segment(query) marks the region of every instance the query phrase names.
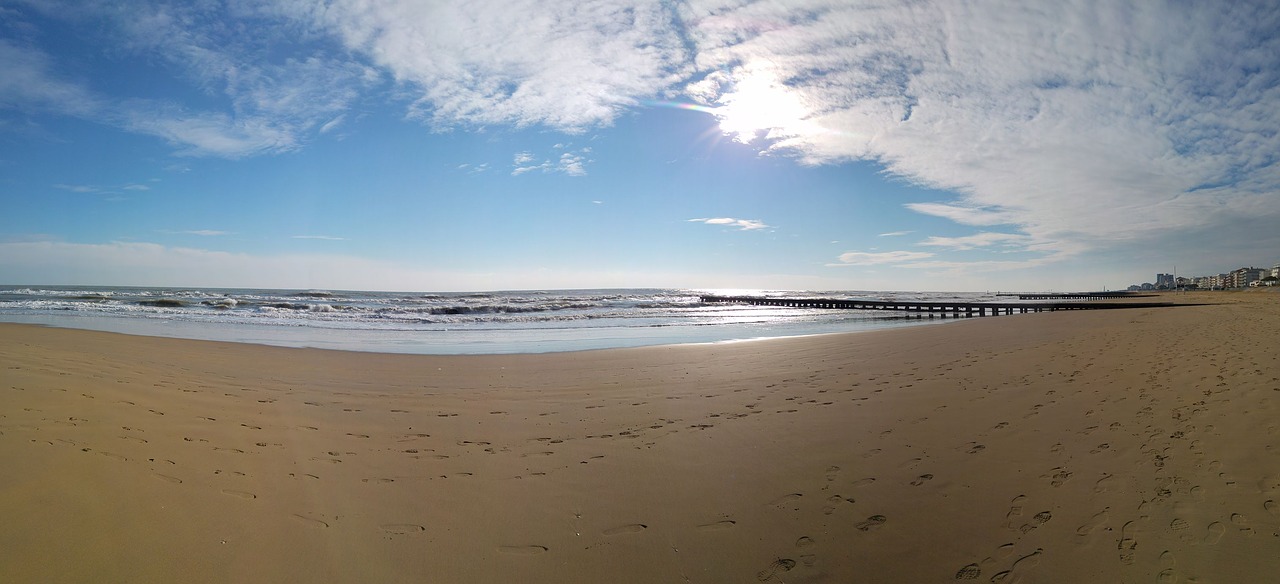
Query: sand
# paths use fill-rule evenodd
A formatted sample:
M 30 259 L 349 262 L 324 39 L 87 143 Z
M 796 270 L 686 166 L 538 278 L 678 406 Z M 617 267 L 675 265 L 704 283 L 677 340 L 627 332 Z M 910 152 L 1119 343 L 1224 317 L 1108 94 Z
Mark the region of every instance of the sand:
M 981 317 L 932 327 L 721 345 L 665 347 L 540 355 L 438 357 L 351 353 L 140 337 L 0 324 L 0 580 L 8 582 L 878 582 L 1263 582 L 1280 572 L 1280 294 L 1260 291 L 1176 296 L 1216 305 Z

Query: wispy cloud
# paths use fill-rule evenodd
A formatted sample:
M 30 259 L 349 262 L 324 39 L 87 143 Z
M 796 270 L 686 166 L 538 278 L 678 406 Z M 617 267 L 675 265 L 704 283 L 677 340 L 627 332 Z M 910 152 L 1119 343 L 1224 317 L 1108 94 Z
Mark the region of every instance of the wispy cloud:
M 907 230 L 909 231 L 898 231 L 882 233 L 878 234 L 878 237 L 895 237 L 907 235 L 915 232 L 913 231 Z
M 560 173 L 572 176 L 583 176 L 587 174 L 586 165 L 592 161 L 587 157 L 591 151 L 591 147 L 585 147 L 574 151 L 562 152 L 557 156 L 541 159 L 528 151 L 517 152 L 513 157 L 513 166 L 512 175 L 517 176 L 527 173 L 537 171 L 545 173 Z M 556 145 L 555 149 L 562 149 L 564 145 Z
M 350 50 L 357 51 L 391 73 L 406 93 L 416 96 L 412 112 L 436 126 L 509 124 L 522 127 L 541 125 L 573 133 L 612 121 L 623 109 L 672 87 L 682 76 L 689 59 L 671 8 L 667 4 L 630 0 L 589 0 L 567 3 L 516 1 L 366 3 L 362 2 L 336 2 L 319 11 L 302 5 L 285 10 L 340 38 Z
M 234 234 L 233 232 L 218 230 L 213 230 L 204 229 L 200 230 L 167 230 L 163 233 L 185 235 L 192 235 L 206 237 L 214 237 L 225 236 Z
M 838 257 L 839 263 L 827 264 L 829 267 L 862 266 L 898 264 L 931 258 L 934 254 L 926 252 L 896 251 L 878 252 L 863 252 L 851 251 L 842 254 Z
M 290 237 L 293 239 L 305 239 L 316 240 L 339 241 L 344 241 L 348 238 L 324 235 L 295 235 Z
M 701 223 L 709 225 L 736 227 L 740 230 L 747 231 L 765 229 L 771 227 L 760 220 L 743 219 L 724 217 L 720 218 L 699 218 L 685 220 L 689 222 Z
M 0 39 L 0 63 L 5 63 L 5 74 L 0 77 L 0 108 L 5 106 L 37 112 L 51 112 L 86 117 L 94 115 L 104 107 L 92 93 L 77 83 L 60 78 L 54 74 L 54 64 L 48 55 L 36 48 L 20 45 L 5 39 Z
M 1170 230 L 1221 231 L 1243 219 L 1280 215 L 1280 108 L 1275 107 L 1280 70 L 1275 54 L 1276 12 L 1269 2 L 1134 3 L 920 2 L 895 4 L 809 0 L 774 2 L 596 0 L 562 3 L 511 1 L 374 2 L 335 0 L 319 8 L 308 2 L 235 2 L 220 6 L 164 1 L 115 4 L 49 0 L 23 6 L 48 18 L 78 24 L 117 56 L 152 60 L 178 72 L 193 93 L 218 98 L 179 103 L 140 96 L 109 95 L 74 77 L 38 47 L 15 39 L 0 39 L 0 106 L 29 112 L 62 114 L 164 139 L 180 154 L 232 158 L 292 151 L 342 125 L 361 98 L 389 101 L 437 130 L 492 126 L 543 127 L 573 134 L 608 124 L 643 100 L 687 96 L 713 108 L 724 130 L 767 151 L 793 156 L 805 165 L 869 160 L 916 185 L 957 193 L 954 199 L 906 205 L 913 212 L 1017 234 L 1050 257 L 1159 239 Z M 590 155 L 580 150 L 514 161 L 512 173 L 555 172 L 578 177 L 589 170 Z
M 1052 5 L 995 2 L 972 5 L 928 2 L 899 5 L 802 1 L 783 3 L 689 3 L 683 13 L 704 79 L 688 85 L 690 93 L 716 106 L 748 98 L 743 85 L 765 78 L 788 80 L 785 89 L 808 108 L 802 119 L 770 126 L 766 147 L 812 164 L 869 159 L 920 185 L 963 193 L 956 201 L 907 205 L 915 211 L 977 226 L 1010 225 L 1047 251 L 1081 251 L 1158 237 L 1163 230 L 1221 228 L 1252 214 L 1280 215 L 1280 198 L 1269 196 L 1280 183 L 1280 110 L 1273 105 L 1280 74 L 1273 53 L 1275 12 L 1267 3 L 1198 4 L 1057 2 Z
M 115 53 L 167 62 L 203 91 L 223 93 L 232 104 L 228 110 L 193 109 L 185 105 L 154 99 L 100 95 L 81 82 L 60 77 L 47 53 L 0 39 L 0 62 L 6 63 L 6 74 L 0 82 L 0 103 L 31 111 L 48 112 L 82 118 L 166 139 L 183 155 L 237 157 L 294 150 L 311 135 L 328 132 L 342 122 L 342 113 L 363 89 L 380 82 L 377 72 L 355 61 L 329 59 L 321 49 L 306 51 L 301 43 L 287 37 L 287 23 L 252 28 L 211 26 L 220 15 L 194 5 L 155 3 L 115 6 L 104 4 L 66 3 L 53 0 L 30 6 L 45 17 L 75 23 L 94 22 L 85 34 L 101 34 Z M 268 44 L 300 52 L 282 61 L 261 60 L 262 48 Z M 273 16 L 268 12 L 253 14 L 241 7 L 228 16 L 265 18 Z
M 953 250 L 969 250 L 997 246 L 1001 247 L 1020 246 L 1030 242 L 1031 238 L 1025 235 L 994 232 L 983 232 L 971 236 L 953 237 L 944 237 L 934 236 L 920 242 L 919 245 L 949 248 Z
M 110 186 L 88 185 L 59 183 L 52 185 L 55 188 L 75 193 L 94 194 L 115 194 L 121 191 L 147 191 L 152 190 L 150 186 L 142 184 L 132 183 L 119 186 Z
M 95 186 L 85 185 L 74 185 L 60 183 L 52 185 L 59 189 L 77 193 L 95 193 L 102 192 L 101 188 Z

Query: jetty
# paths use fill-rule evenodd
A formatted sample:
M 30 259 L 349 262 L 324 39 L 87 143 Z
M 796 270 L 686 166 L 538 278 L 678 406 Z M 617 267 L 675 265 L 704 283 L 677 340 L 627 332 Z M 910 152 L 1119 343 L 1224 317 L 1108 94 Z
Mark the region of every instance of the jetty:
M 1106 291 L 1102 292 L 1070 293 L 998 293 L 994 296 L 1001 297 L 1009 297 L 1016 296 L 1021 300 L 1046 300 L 1067 299 L 1088 300 L 1145 297 L 1154 296 L 1147 294 L 1137 294 L 1127 291 Z
M 704 304 L 739 304 L 796 308 L 853 310 L 872 310 L 897 311 L 919 316 L 961 317 L 1006 315 L 1018 313 L 1034 313 L 1064 310 L 1092 310 L 1176 306 L 1181 304 L 1162 302 L 1107 302 L 1078 299 L 1041 302 L 1018 302 L 912 301 L 811 298 L 780 298 L 772 297 L 704 295 L 699 297 Z

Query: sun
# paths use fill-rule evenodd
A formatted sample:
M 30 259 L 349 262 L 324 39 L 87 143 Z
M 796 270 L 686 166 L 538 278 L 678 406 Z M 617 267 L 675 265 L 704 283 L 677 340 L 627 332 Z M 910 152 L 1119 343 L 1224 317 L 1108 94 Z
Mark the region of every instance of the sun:
M 724 135 L 733 136 L 735 141 L 745 144 L 751 143 L 763 134 L 767 137 L 794 134 L 804 124 L 809 112 L 801 98 L 796 92 L 777 82 L 774 76 L 764 73 L 753 73 L 737 81 L 730 92 L 723 93 L 717 101 L 722 104 L 712 111 L 719 120 L 719 126 Z

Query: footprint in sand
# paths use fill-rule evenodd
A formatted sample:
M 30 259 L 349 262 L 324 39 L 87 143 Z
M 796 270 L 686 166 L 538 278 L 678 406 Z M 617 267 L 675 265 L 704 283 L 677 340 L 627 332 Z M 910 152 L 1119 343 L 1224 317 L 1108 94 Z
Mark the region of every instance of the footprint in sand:
M 638 533 L 648 528 L 646 524 L 628 524 L 604 530 L 602 534 L 606 536 L 612 536 L 630 533 Z
M 1113 475 L 1109 474 L 1105 474 L 1102 478 L 1096 481 L 1094 489 L 1095 493 L 1101 493 L 1110 491 L 1114 482 Z
M 845 502 L 852 503 L 856 502 L 853 498 L 845 497 L 838 495 L 834 495 L 827 498 L 828 505 L 823 507 L 823 514 L 830 515 L 834 513 L 838 505 Z
M 796 561 L 785 558 L 780 558 L 773 561 L 769 566 L 757 573 L 757 577 L 759 581 L 763 582 L 771 580 L 778 574 L 788 572 L 796 566 Z
M 1098 528 L 1104 525 L 1108 521 L 1109 517 L 1108 509 L 1105 509 L 1096 514 L 1088 521 L 1077 529 L 1077 535 L 1082 536 L 1086 536 L 1090 534 Z
M 773 500 L 768 503 L 770 505 L 785 509 L 789 508 L 796 509 L 789 504 L 799 499 L 803 496 L 801 493 L 790 493 Z
M 992 582 L 1006 582 L 1015 583 L 1022 582 L 1027 573 L 1039 565 L 1042 549 L 1038 549 L 1032 553 L 1017 560 L 1009 571 L 999 573 L 992 577 Z
M 1230 518 L 1231 523 L 1238 527 L 1241 532 L 1247 535 L 1253 535 L 1253 531 L 1251 527 L 1248 526 L 1249 522 L 1247 518 L 1243 514 L 1237 513 L 1233 513 Z
M 1051 486 L 1056 487 L 1060 487 L 1068 480 L 1069 480 L 1073 473 L 1061 467 L 1056 467 L 1040 477 L 1050 481 Z
M 1008 528 L 1013 528 L 1014 518 L 1022 516 L 1023 512 L 1023 507 L 1022 503 L 1028 498 L 1024 495 L 1019 495 L 1011 500 L 1012 505 L 1006 515 L 1006 523 L 1003 525 Z
M 157 473 L 157 474 L 152 475 L 164 481 L 176 484 L 181 484 L 183 481 L 179 478 L 167 475 Z
M 528 556 L 538 555 L 548 551 L 548 547 L 537 545 L 527 545 L 523 546 L 502 546 L 498 548 L 499 552 L 507 555 Z
M 293 514 L 292 517 L 309 527 L 316 528 L 327 528 L 330 526 L 327 522 L 297 514 Z
M 1207 545 L 1216 545 L 1222 538 L 1226 531 L 1226 526 L 1219 522 L 1213 522 L 1205 528 L 1207 532 L 1202 542 Z
M 406 535 L 420 533 L 425 531 L 425 527 L 417 524 L 383 524 L 379 526 L 381 530 L 388 533 L 400 535 Z
M 878 528 L 888 521 L 884 515 L 873 515 L 855 525 L 856 528 L 861 531 L 870 531 Z
M 699 531 L 718 531 L 732 528 L 736 525 L 736 521 L 730 520 L 725 520 L 704 524 L 696 526 Z
M 1269 513 L 1273 515 L 1280 515 L 1280 504 L 1273 500 L 1268 500 L 1263 503 L 1263 508 Z
M 1121 538 L 1118 544 L 1121 562 L 1127 565 L 1132 565 L 1134 562 L 1134 555 L 1137 545 L 1135 537 L 1138 531 L 1138 527 L 1135 521 L 1129 521 L 1124 524 L 1121 529 Z
M 975 563 L 962 567 L 955 575 L 955 580 L 970 580 L 977 579 L 981 574 L 981 570 L 979 565 Z
M 909 483 L 913 486 L 918 486 L 922 485 L 927 482 L 933 478 L 933 474 L 923 474 L 918 477 Z
M 220 491 L 224 494 L 248 500 L 252 499 L 256 499 L 256 495 L 252 493 L 244 491 L 223 489 L 225 490 Z

